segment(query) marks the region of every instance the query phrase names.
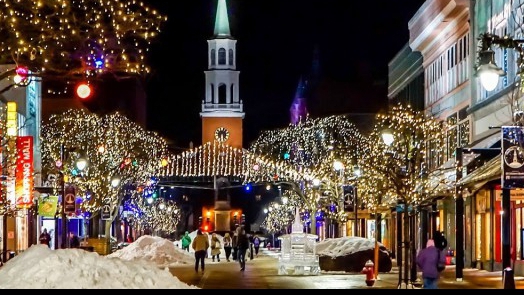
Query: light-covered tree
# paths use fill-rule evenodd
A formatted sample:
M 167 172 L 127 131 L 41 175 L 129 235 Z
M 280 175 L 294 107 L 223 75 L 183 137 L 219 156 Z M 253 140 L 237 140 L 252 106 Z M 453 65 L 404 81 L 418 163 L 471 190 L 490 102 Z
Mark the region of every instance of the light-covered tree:
M 141 185 L 146 185 L 152 176 L 158 175 L 168 157 L 167 145 L 166 141 L 155 133 L 147 131 L 140 126 L 118 113 L 100 116 L 81 110 L 69 110 L 64 113 L 52 116 L 49 122 L 42 127 L 42 164 L 44 173 L 60 172 L 64 174 L 66 182 L 70 183 L 76 186 L 78 190 L 77 194 L 83 198 L 81 205 L 82 212 L 97 213 L 103 204 L 110 204 L 114 210 L 120 204 L 124 190 L 137 188 Z M 88 161 L 87 167 L 81 171 L 74 165 L 80 157 Z M 112 181 L 117 178 L 121 181 L 116 187 L 112 187 Z M 60 183 L 56 182 L 55 189 L 60 190 Z
M 387 114 L 379 114 L 374 129 L 368 139 L 361 163 L 363 170 L 363 175 L 358 181 L 359 195 L 371 209 L 376 211 L 379 206 L 398 206 L 403 217 L 403 241 L 405 245 L 403 259 L 399 260 L 399 266 L 404 265 L 404 278 L 408 277 L 409 267 L 413 266 L 414 246 L 409 230 L 409 218 L 415 211 L 415 207 L 425 199 L 434 188 L 434 183 L 427 177 L 433 170 L 438 169 L 437 165 L 433 165 L 442 154 L 444 147 L 444 130 L 441 123 L 424 112 L 414 110 L 409 106 L 398 104 L 390 109 Z
M 263 132 L 259 138 L 251 145 L 250 150 L 257 154 L 266 155 L 272 159 L 285 161 L 298 171 L 308 171 L 308 179 L 299 184 L 303 191 L 304 198 L 297 203 L 300 209 L 307 211 L 309 215 L 314 217 L 321 210 L 324 216 L 336 222 L 345 222 L 347 217 L 344 211 L 344 205 L 343 186 L 353 183 L 355 179 L 354 168 L 358 167 L 360 156 L 362 152 L 361 144 L 364 138 L 353 123 L 345 116 L 331 116 L 326 118 L 310 119 L 310 118 L 295 125 L 290 125 L 286 128 Z
M 180 210 L 177 204 L 172 200 L 167 200 L 163 198 L 150 199 L 148 198 L 143 198 L 137 201 L 141 202 L 140 207 L 141 213 L 135 217 L 137 227 L 139 228 L 152 230 L 153 232 L 170 234 L 176 231 L 176 228 L 180 220 Z
M 427 176 L 436 168 L 428 164 L 436 157 L 440 157 L 445 147 L 444 142 L 445 134 L 441 122 L 423 112 L 414 110 L 408 106 L 395 105 L 387 114 L 378 114 L 377 123 L 366 144 L 366 149 L 362 156 L 361 164 L 365 175 L 359 182 L 360 192 L 369 206 L 373 207 L 382 203 L 393 204 L 399 200 L 407 205 L 416 206 L 426 197 L 428 192 L 432 190 L 432 185 Z M 392 140 L 389 145 L 385 144 L 383 138 L 386 133 Z M 375 196 L 380 195 L 384 196 L 380 203 Z
M 0 74 L 0 80 L 7 77 L 14 77 L 16 65 L 25 67 L 32 75 L 44 77 L 46 80 L 55 82 L 85 79 L 94 80 L 107 73 L 121 77 L 150 71 L 145 61 L 150 42 L 157 36 L 166 18 L 153 9 L 141 2 L 135 1 L 108 0 L 104 1 L 92 0 L 0 0 L 0 64 L 14 64 L 10 69 Z M 0 93 L 15 85 L 13 82 L 5 89 L 0 89 Z

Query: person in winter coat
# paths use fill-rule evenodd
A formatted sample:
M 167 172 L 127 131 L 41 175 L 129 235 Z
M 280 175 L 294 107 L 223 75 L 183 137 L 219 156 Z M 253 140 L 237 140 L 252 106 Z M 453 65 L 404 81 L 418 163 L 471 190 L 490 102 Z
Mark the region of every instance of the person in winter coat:
M 46 246 L 50 247 L 50 243 L 51 239 L 50 234 L 48 233 L 46 228 L 44 228 L 42 233 L 41 234 L 39 238 L 40 243 L 43 244 L 48 245 Z
M 249 239 L 245 231 L 246 230 L 241 229 L 240 233 L 238 236 L 238 245 L 237 243 L 238 251 L 238 260 L 240 264 L 241 269 L 239 270 L 244 271 L 245 269 L 245 258 L 247 250 L 248 249 L 250 244 Z
M 258 256 L 259 250 L 261 241 L 258 235 L 255 235 L 253 239 L 254 253 L 257 258 Z
M 189 253 L 189 247 L 191 244 L 191 238 L 188 231 L 187 230 L 182 238 L 182 249 L 188 251 Z
M 232 239 L 232 259 L 235 261 L 237 261 L 238 257 L 238 233 L 235 229 Z
M 212 260 L 214 263 L 216 257 L 218 262 L 220 262 L 220 256 L 219 258 L 221 251 L 221 243 L 216 233 L 213 233 L 211 238 L 211 242 L 210 244 L 211 248 L 211 252 Z
M 196 236 L 193 240 L 192 245 L 192 247 L 195 251 L 195 272 L 198 272 L 198 267 L 200 262 L 202 272 L 204 272 L 205 266 L 205 259 L 207 251 L 209 247 L 209 241 L 207 235 L 204 235 L 200 229 L 199 229 Z
M 431 239 L 427 241 L 426 248 L 422 249 L 418 254 L 416 260 L 417 266 L 421 269 L 422 273 L 423 281 L 423 289 L 437 289 L 437 285 L 439 277 L 439 271 L 437 267 L 439 263 L 445 266 L 445 255 L 442 251 L 435 247 L 435 242 Z
M 225 252 L 227 263 L 228 261 L 229 263 L 232 250 L 232 239 L 229 232 L 226 232 L 224 237 L 223 240 L 223 244 Z

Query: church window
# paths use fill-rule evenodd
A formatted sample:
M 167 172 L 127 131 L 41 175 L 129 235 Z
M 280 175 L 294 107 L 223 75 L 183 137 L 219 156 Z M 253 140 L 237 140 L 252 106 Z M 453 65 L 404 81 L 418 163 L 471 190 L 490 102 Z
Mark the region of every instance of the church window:
M 226 50 L 224 48 L 220 48 L 218 52 L 218 64 L 221 65 L 226 65 Z
M 233 66 L 234 64 L 234 53 L 233 49 L 229 49 L 229 65 Z
M 216 52 L 215 49 L 212 49 L 210 53 L 210 55 L 211 65 L 215 65 L 216 63 L 216 54 L 215 56 Z

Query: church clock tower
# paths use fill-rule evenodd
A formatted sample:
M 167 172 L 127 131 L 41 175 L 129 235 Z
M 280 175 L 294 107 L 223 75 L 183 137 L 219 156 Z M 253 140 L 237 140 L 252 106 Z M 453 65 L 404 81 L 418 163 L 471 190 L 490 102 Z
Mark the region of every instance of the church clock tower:
M 243 111 L 243 103 L 239 96 L 239 76 L 240 72 L 236 70 L 236 40 L 232 38 L 230 31 L 226 0 L 218 0 L 218 2 L 213 39 L 208 40 L 208 69 L 205 73 L 206 87 L 205 98 L 202 102 L 202 110 L 200 114 L 202 121 L 202 144 L 209 142 L 218 141 L 239 149 L 243 148 L 243 119 L 245 115 Z

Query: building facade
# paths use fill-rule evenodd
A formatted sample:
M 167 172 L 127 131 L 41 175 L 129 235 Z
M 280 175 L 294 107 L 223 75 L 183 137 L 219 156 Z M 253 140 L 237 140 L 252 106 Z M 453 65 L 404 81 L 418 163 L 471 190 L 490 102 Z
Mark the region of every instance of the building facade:
M 493 61 L 506 74 L 499 79 L 498 86 L 491 91 L 484 90 L 476 76 L 482 36 L 487 33 L 498 36 L 522 39 L 524 27 L 523 19 L 524 4 L 508 1 L 427 0 L 409 22 L 410 39 L 409 49 L 422 55 L 424 76 L 424 109 L 434 117 L 440 120 L 446 131 L 446 144 L 444 152 L 427 164 L 435 171 L 430 175 L 437 184 L 436 189 L 427 196 L 427 207 L 421 206 L 417 224 L 418 232 L 417 247 L 422 248 L 425 240 L 430 237 L 434 229 L 444 232 L 448 242 L 448 246 L 454 256 L 450 261 L 463 260 L 463 266 L 491 270 L 502 270 L 503 248 L 503 225 L 501 189 L 501 126 L 521 124 L 520 118 L 522 94 L 518 85 L 520 68 L 518 51 L 511 47 L 491 46 L 495 56 Z M 509 250 L 512 264 L 516 274 L 523 274 L 523 237 L 522 194 L 519 189 L 510 189 Z M 390 101 L 396 100 L 414 104 L 410 99 L 396 95 L 395 90 L 404 89 L 401 85 L 410 81 L 407 69 L 395 69 L 390 67 Z M 409 61 L 409 55 L 403 55 L 401 50 L 394 61 L 398 64 Z

